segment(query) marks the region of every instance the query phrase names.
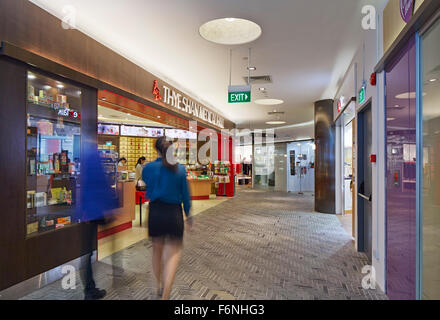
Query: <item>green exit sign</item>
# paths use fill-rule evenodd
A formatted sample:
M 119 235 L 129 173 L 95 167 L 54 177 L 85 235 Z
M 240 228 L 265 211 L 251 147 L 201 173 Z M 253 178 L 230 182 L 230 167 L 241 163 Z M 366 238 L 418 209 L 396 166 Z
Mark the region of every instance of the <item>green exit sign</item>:
M 251 87 L 249 86 L 229 86 L 228 91 L 228 102 L 231 103 L 247 103 L 251 102 Z
M 358 97 L 358 103 L 361 104 L 365 102 L 366 98 L 366 86 L 364 86 L 360 89 Z
M 246 103 L 251 102 L 251 96 L 250 92 L 235 92 L 231 93 L 230 91 L 228 101 L 230 103 Z

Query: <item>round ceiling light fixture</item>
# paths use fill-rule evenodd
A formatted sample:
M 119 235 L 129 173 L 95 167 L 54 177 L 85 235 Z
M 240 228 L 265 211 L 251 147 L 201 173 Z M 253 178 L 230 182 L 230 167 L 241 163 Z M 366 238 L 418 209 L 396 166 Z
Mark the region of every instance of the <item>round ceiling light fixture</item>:
M 273 125 L 279 125 L 287 123 L 284 121 L 279 120 L 279 121 L 277 120 L 275 121 L 270 121 L 266 122 L 266 124 Z
M 283 104 L 284 102 L 283 100 L 275 99 L 260 99 L 253 101 L 257 104 L 264 105 L 276 105 Z
M 199 29 L 200 35 L 206 40 L 214 43 L 226 45 L 239 45 L 251 42 L 259 38 L 262 33 L 261 27 L 257 24 L 249 20 L 236 18 L 223 18 L 209 21 L 202 25 Z

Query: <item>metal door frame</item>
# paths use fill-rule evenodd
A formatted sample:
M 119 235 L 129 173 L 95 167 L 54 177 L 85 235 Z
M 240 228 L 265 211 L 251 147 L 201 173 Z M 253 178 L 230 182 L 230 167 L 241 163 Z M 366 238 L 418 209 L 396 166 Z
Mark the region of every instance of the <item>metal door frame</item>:
M 356 161 L 357 165 L 356 172 L 356 192 L 357 200 L 356 198 L 357 231 L 357 247 L 359 252 L 365 252 L 364 231 L 364 205 L 363 201 L 358 201 L 360 186 L 362 181 L 364 181 L 364 157 L 369 155 L 364 155 L 364 122 L 363 124 L 364 116 L 364 112 L 369 108 L 372 113 L 372 98 L 369 98 L 365 103 L 356 110 L 356 120 L 357 142 L 357 157 Z M 373 251 L 373 248 L 370 249 Z

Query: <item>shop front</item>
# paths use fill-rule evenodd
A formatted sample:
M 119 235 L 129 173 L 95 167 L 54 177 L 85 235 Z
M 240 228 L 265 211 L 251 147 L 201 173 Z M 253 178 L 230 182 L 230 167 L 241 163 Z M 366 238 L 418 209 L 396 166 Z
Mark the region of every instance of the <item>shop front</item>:
M 185 166 L 192 200 L 208 200 L 224 196 L 232 196 L 228 192 L 228 187 L 233 181 L 232 161 L 220 157 L 229 155 L 222 152 L 221 133 L 215 130 L 200 126 L 197 122 L 184 119 L 131 100 L 107 91 L 98 91 L 98 149 L 106 160 L 106 172 L 114 182 L 115 188 L 121 190 L 122 206 L 115 211 L 117 219 L 110 224 L 99 227 L 98 239 L 101 239 L 118 232 L 131 228 L 135 223 L 142 227 L 143 216 L 148 209 L 143 205 L 149 201 L 145 196 L 145 191 L 148 187 L 143 183 L 141 173 L 144 165 L 157 159 L 158 155 L 155 146 L 156 140 L 160 137 L 164 136 L 173 141 L 175 161 Z
M 417 2 L 413 13 L 401 18 L 398 36 L 391 39 L 384 37 L 384 42 L 388 41 L 392 43 L 380 62 L 376 67 L 376 71 L 384 73 L 386 84 L 385 108 L 386 116 L 386 157 L 387 161 L 386 178 L 386 206 L 387 214 L 386 223 L 387 275 L 386 290 L 390 299 L 440 299 L 440 274 L 439 263 L 440 259 L 439 240 L 440 223 L 438 218 L 439 208 L 439 164 L 439 139 L 440 127 L 438 107 L 439 101 L 439 93 L 440 65 L 439 57 L 440 29 L 439 24 L 440 2 L 426 0 Z M 397 4 L 390 2 L 384 13 L 384 19 L 396 14 Z M 384 36 L 390 31 L 384 28 Z

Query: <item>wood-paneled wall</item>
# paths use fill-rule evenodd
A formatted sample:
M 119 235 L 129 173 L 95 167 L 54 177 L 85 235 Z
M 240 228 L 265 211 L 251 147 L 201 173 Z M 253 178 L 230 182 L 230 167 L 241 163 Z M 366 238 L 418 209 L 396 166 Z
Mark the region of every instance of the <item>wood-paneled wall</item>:
M 151 105 L 163 110 L 168 110 L 189 120 L 188 114 L 182 111 L 168 106 L 162 102 L 155 101 L 152 92 L 154 79 L 158 81 L 161 87 L 165 82 L 96 41 L 77 30 L 72 29 L 66 30 L 62 28 L 61 21 L 27 0 L 0 0 L 0 41 L 7 41 L 19 47 L 80 72 L 100 81 L 149 101 Z M 234 128 L 235 124 L 225 118 L 225 128 Z M 208 126 L 213 126 L 201 119 L 196 120 Z M 166 84 L 177 92 L 183 93 L 176 88 Z M 151 43 L 151 50 L 154 50 L 154 43 Z M 99 88 L 112 90 L 108 87 Z
M 89 224 L 75 225 L 62 229 L 26 238 L 26 150 L 25 146 L 26 134 L 26 92 L 27 68 L 25 64 L 0 55 L 0 198 L 0 291 L 79 257 L 97 248 L 93 238 L 94 234 L 96 239 L 96 226 Z M 82 86 L 82 106 L 81 145 L 82 151 L 88 148 L 96 149 L 97 129 L 97 89 Z M 65 82 L 69 80 L 60 78 L 58 80 Z

